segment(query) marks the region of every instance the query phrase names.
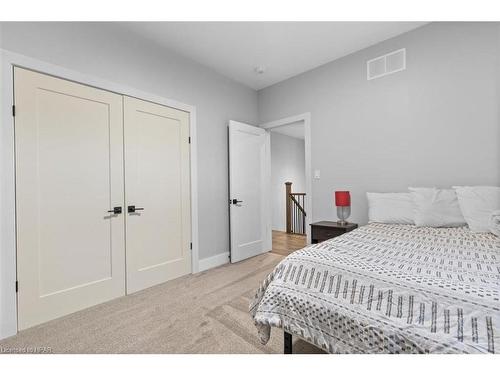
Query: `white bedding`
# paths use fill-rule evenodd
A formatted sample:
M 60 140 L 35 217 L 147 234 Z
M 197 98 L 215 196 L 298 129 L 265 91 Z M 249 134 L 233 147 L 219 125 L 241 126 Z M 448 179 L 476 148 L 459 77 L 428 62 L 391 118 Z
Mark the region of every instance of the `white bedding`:
M 490 233 L 473 233 L 466 228 L 429 228 L 404 225 L 370 224 L 329 241 L 307 247 L 286 257 L 262 283 L 250 307 L 251 312 L 263 343 L 269 340 L 271 327 L 278 327 L 302 338 L 331 353 L 492 353 L 500 351 L 500 239 Z

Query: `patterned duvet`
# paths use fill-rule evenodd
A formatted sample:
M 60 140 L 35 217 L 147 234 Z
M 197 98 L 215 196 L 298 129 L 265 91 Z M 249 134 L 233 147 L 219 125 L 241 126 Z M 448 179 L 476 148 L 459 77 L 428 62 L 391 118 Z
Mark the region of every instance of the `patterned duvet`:
M 271 327 L 279 327 L 331 353 L 494 353 L 500 351 L 500 239 L 492 234 L 475 234 L 464 228 L 419 228 L 409 225 L 371 224 L 331 240 L 296 251 L 281 262 L 260 286 L 250 308 L 263 345 L 270 339 Z

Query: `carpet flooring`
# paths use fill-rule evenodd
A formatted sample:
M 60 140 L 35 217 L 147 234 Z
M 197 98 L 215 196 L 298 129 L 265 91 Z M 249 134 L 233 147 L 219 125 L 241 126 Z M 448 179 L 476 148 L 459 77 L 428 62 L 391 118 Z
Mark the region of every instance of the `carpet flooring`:
M 248 307 L 258 285 L 283 257 L 272 253 L 268 253 L 234 264 L 229 264 L 194 275 L 190 275 L 57 319 L 23 331 L 12 337 L 0 341 L 0 353 L 31 351 L 39 349 L 54 353 L 283 353 L 283 332 L 278 329 L 273 329 L 270 342 L 265 346 L 260 343 L 255 326 L 248 312 Z M 294 353 L 321 353 L 319 349 L 303 341 L 294 340 Z

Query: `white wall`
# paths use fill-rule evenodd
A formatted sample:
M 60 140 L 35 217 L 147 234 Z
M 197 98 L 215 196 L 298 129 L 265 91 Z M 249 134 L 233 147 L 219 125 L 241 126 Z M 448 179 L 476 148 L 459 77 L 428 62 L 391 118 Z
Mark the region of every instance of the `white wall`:
M 199 205 L 199 259 L 206 258 L 229 251 L 228 222 L 227 126 L 230 119 L 250 123 L 257 123 L 257 95 L 255 91 L 220 75 L 206 67 L 167 51 L 148 41 L 108 23 L 94 23 L 90 26 L 86 23 L 0 23 L 1 48 L 83 73 L 115 82 L 163 97 L 196 106 L 197 114 Z
M 286 231 L 285 182 L 292 182 L 292 192 L 305 192 L 305 155 L 304 140 L 273 132 L 271 132 L 271 173 L 272 203 L 272 230 Z
M 363 223 L 367 221 L 366 191 L 403 191 L 409 186 L 450 186 L 456 184 L 500 184 L 500 135 L 499 112 L 500 29 L 498 23 L 433 23 L 259 91 L 259 110 L 261 123 L 305 112 L 311 112 L 312 168 L 321 170 L 321 180 L 313 180 L 313 220 L 336 219 L 331 197 L 334 190 L 351 190 L 353 203 L 351 221 Z M 407 70 L 372 81 L 366 81 L 366 60 L 403 47 L 407 49 Z

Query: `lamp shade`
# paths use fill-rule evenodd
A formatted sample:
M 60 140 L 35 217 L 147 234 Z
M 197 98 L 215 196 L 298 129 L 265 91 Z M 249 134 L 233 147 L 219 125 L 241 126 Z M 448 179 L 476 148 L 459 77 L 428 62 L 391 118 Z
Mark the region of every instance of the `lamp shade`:
M 351 205 L 350 198 L 350 192 L 348 191 L 335 191 L 335 205 L 338 207 L 346 207 Z

